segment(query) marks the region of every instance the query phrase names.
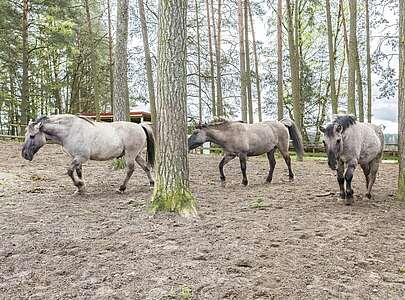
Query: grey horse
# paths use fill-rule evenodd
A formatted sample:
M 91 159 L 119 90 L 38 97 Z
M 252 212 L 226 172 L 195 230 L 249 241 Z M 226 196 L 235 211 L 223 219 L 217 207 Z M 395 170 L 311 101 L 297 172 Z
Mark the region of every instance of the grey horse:
M 85 190 L 85 185 L 82 179 L 82 164 L 89 160 L 104 161 L 125 156 L 126 165 L 128 170 L 124 181 L 119 188 L 118 192 L 124 192 L 128 182 L 134 171 L 135 160 L 147 174 L 151 186 L 153 186 L 154 182 L 151 172 L 154 162 L 154 138 L 152 130 L 148 125 L 128 122 L 119 122 L 107 123 L 95 122 L 85 117 L 66 114 L 41 117 L 30 122 L 26 128 L 25 141 L 22 148 L 22 157 L 31 161 L 40 148 L 46 144 L 47 139 L 52 140 L 63 147 L 64 151 L 73 157 L 67 172 L 77 189 L 76 193 L 83 193 Z M 142 158 L 141 153 L 146 143 L 147 145 L 147 162 Z M 75 178 L 74 171 L 76 171 L 78 179 Z
M 381 127 L 368 123 L 358 123 L 353 115 L 338 115 L 334 121 L 325 128 L 320 128 L 324 135 L 324 143 L 328 158 L 328 164 L 331 169 L 337 171 L 337 178 L 340 189 L 340 198 L 345 199 L 348 206 L 353 202 L 353 191 L 351 183 L 356 166 L 359 164 L 363 170 L 366 180 L 367 191 L 366 196 L 371 199 L 371 193 L 372 187 L 375 181 L 384 147 L 384 137 Z M 345 173 L 345 165 L 348 167 Z M 344 184 L 346 180 L 346 191 Z
M 303 148 L 301 136 L 295 125 L 291 120 L 285 119 L 278 121 L 269 121 L 252 124 L 248 124 L 241 122 L 221 119 L 205 124 L 199 124 L 188 140 L 188 144 L 189 150 L 194 149 L 208 141 L 216 144 L 220 146 L 224 149 L 225 154 L 219 165 L 220 178 L 223 183 L 225 182 L 225 177 L 223 169 L 226 164 L 236 157 L 239 158 L 243 177 L 242 184 L 246 186 L 249 183 L 246 175 L 246 161 L 248 156 L 257 156 L 266 153 L 269 161 L 270 167 L 266 181 L 269 183 L 272 181 L 273 173 L 276 163 L 274 155 L 276 148 L 278 148 L 287 165 L 289 173 L 289 177 L 292 181 L 294 177 L 291 167 L 291 159 L 288 151 L 289 145 L 289 133 L 291 137 L 299 159 L 303 158 Z

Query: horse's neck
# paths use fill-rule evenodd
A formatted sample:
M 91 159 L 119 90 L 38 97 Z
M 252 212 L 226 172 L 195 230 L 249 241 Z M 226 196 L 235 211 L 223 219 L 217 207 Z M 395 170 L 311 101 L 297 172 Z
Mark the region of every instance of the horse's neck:
M 64 127 L 59 124 L 51 123 L 44 124 L 44 125 L 42 130 L 46 136 L 46 138 L 52 140 L 58 144 L 63 145 L 64 140 L 67 136 L 68 130 L 63 129 L 63 128 Z
M 222 147 L 224 147 L 226 143 L 226 131 L 222 131 L 213 129 L 207 133 L 209 141 L 221 146 Z

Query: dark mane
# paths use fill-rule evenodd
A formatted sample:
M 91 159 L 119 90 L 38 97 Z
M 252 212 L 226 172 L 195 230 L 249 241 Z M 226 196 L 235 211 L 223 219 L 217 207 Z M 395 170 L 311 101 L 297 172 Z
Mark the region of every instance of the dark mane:
M 89 118 L 85 116 L 79 115 L 77 115 L 77 117 L 88 122 L 93 125 L 95 125 L 94 121 Z
M 356 124 L 356 119 L 354 116 L 350 115 L 339 115 L 341 116 L 337 116 L 333 122 L 326 127 L 325 131 L 325 135 L 326 135 L 329 137 L 333 136 L 334 132 L 334 129 L 335 125 L 340 125 L 342 128 L 342 132 L 343 132 L 349 127 L 352 125 Z
M 32 122 L 32 125 L 35 125 L 41 122 L 48 120 L 48 117 L 46 116 L 41 116 L 39 117 Z

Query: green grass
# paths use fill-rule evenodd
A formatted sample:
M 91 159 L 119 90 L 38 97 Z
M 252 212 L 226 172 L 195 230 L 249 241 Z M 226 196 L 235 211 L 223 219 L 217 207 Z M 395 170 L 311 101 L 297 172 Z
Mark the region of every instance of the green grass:
M 263 199 L 260 198 L 258 199 L 254 202 L 250 204 L 249 203 L 249 208 L 254 209 L 265 209 L 271 207 L 271 204 L 269 203 L 265 203 Z

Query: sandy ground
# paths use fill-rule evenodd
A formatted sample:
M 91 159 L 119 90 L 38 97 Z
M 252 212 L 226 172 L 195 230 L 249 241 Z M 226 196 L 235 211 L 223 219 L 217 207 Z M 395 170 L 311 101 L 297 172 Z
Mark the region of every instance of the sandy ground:
M 278 159 L 273 184 L 264 184 L 268 169 L 268 162 L 262 157 L 248 159 L 249 187 L 242 187 L 239 163 L 236 159 L 225 168 L 227 187 L 221 187 L 217 166 L 221 157 L 214 156 L 190 155 L 191 190 L 198 199 L 198 218 L 186 219 L 170 214 L 150 216 L 147 209 L 151 193 L 146 175 L 138 168 L 130 182 L 126 194 L 120 195 L 114 192 L 124 178 L 124 170 L 112 171 L 111 162 L 90 162 L 83 168 L 88 191 L 85 196 L 72 196 L 74 188 L 66 173 L 68 158 L 57 145 L 46 145 L 31 162 L 20 159 L 20 144 L 0 142 L 0 299 L 7 299 L 286 299 L 405 299 L 405 203 L 396 202 L 397 164 L 382 164 L 374 191 L 374 199 L 370 200 L 363 196 L 366 190 L 362 172 L 358 168 L 354 179 L 355 203 L 346 207 L 336 195 L 338 188 L 335 176 L 324 161 L 292 162 L 297 179 L 290 184 L 284 163 Z

